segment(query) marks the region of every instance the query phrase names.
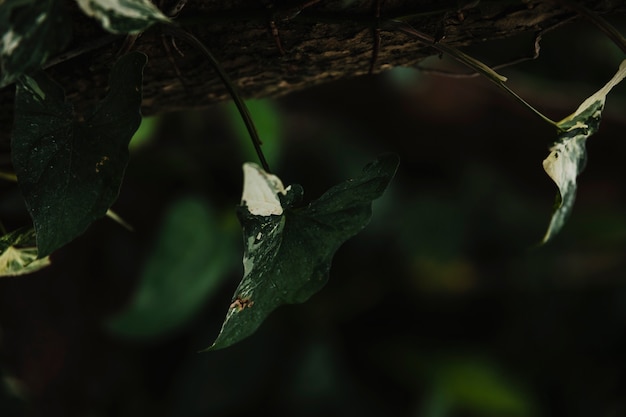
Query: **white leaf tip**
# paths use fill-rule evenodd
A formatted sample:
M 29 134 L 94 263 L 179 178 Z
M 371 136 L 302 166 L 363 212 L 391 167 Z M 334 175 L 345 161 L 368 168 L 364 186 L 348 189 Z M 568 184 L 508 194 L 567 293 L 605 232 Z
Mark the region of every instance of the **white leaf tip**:
M 249 212 L 253 215 L 265 216 L 274 215 L 283 215 L 283 209 L 278 194 L 286 195 L 286 191 L 281 181 L 277 176 L 267 173 L 255 163 L 243 163 L 244 183 L 241 204 L 247 206 Z

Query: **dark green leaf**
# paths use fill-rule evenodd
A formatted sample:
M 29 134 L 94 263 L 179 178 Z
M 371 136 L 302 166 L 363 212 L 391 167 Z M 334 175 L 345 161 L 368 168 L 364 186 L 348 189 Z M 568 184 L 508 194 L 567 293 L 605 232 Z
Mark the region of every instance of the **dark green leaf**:
M 142 69 L 146 62 L 146 56 L 140 53 L 133 53 L 120 58 L 112 70 L 109 91 L 106 97 L 84 116 L 76 115 L 72 105 L 66 102 L 62 88 L 41 72 L 32 77 L 24 76 L 16 92 L 16 105 L 14 129 L 12 136 L 12 158 L 20 187 L 35 227 L 40 257 L 46 256 L 84 232 L 93 221 L 104 216 L 117 197 L 125 168 L 129 160 L 128 143 L 140 123 Z
M 107 324 L 108 328 L 117 334 L 133 338 L 158 338 L 171 332 L 185 324 L 217 289 L 234 264 L 235 243 L 229 234 L 222 230 L 216 216 L 206 202 L 193 198 L 186 198 L 175 203 L 168 211 L 153 249 L 144 267 L 136 294 L 127 309 L 109 320 Z
M 15 276 L 27 274 L 37 271 L 49 265 L 50 261 L 48 257 L 38 259 L 34 228 L 22 228 L 0 237 L 0 276 Z
M 231 345 L 252 334 L 272 311 L 283 304 L 302 303 L 319 290 L 326 284 L 333 255 L 344 242 L 364 228 L 371 218 L 371 202 L 381 196 L 393 177 L 398 165 L 398 158 L 394 155 L 384 155 L 366 167 L 360 176 L 333 187 L 318 199 L 307 206 L 296 209 L 297 204 L 302 198 L 303 192 L 301 186 L 292 186 L 284 189 L 279 179 L 250 164 L 244 166 L 245 177 L 244 190 L 239 215 L 243 228 L 244 246 L 244 276 L 236 291 L 219 335 L 210 349 L 220 349 Z
M 621 63 L 617 73 L 604 87 L 584 101 L 574 113 L 557 124 L 560 130 L 559 137 L 550 149 L 550 154 L 543 162 L 544 170 L 556 184 L 559 191 L 549 227 L 543 239 L 544 244 L 560 231 L 572 210 L 577 188 L 576 179 L 585 167 L 587 157 L 585 144 L 587 139 L 592 135 L 596 133 L 599 127 L 606 97 L 610 90 L 626 77 L 626 60 Z
M 131 33 L 135 34 L 143 31 L 153 24 L 159 22 L 167 22 L 170 20 L 149 0 L 77 0 L 80 7 L 84 13 L 98 20 L 105 29 L 113 33 Z
M 0 7 L 0 88 L 14 81 L 22 74 L 39 69 L 51 55 L 58 53 L 67 45 L 71 36 L 71 25 L 64 12 L 62 0 L 5 0 Z

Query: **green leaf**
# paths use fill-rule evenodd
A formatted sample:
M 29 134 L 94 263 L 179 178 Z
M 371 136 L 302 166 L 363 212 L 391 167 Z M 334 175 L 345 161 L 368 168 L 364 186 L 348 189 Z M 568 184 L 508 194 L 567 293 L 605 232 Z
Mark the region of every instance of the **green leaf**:
M 303 195 L 302 187 L 296 185 L 285 188 L 277 177 L 266 173 L 254 164 L 244 164 L 244 187 L 241 205 L 238 212 L 243 227 L 244 249 L 244 275 L 234 295 L 221 330 L 215 342 L 209 349 L 220 349 L 240 341 L 253 333 L 273 310 L 284 304 L 302 303 L 323 287 L 327 281 L 332 258 L 340 246 L 366 226 L 371 218 L 371 202 L 381 196 L 396 172 L 399 161 L 397 155 L 384 155 L 364 168 L 360 176 L 337 185 L 329 190 L 317 200 L 304 207 L 296 208 Z
M 12 134 L 12 160 L 21 190 L 35 227 L 40 257 L 48 255 L 84 232 L 93 221 L 104 216 L 117 197 L 125 168 L 129 160 L 128 143 L 140 123 L 142 69 L 146 62 L 146 56 L 140 53 L 133 53 L 120 58 L 112 70 L 109 91 L 106 97 L 85 115 L 76 115 L 72 105 L 65 101 L 63 89 L 41 72 L 32 77 L 24 76 L 16 91 L 14 130 Z
M 107 327 L 116 334 L 130 338 L 153 339 L 169 334 L 182 326 L 197 313 L 209 297 L 215 292 L 235 263 L 235 242 L 221 227 L 211 207 L 205 201 L 195 198 L 185 198 L 174 203 L 168 210 L 152 251 L 145 264 L 135 296 L 125 310 L 107 321 Z
M 161 22 L 169 22 L 169 19 L 149 0 L 77 0 L 78 4 L 85 14 L 94 18 L 100 22 L 104 29 L 113 33 L 125 33 L 136 34 L 145 30 L 154 23 Z
M 60 0 L 6 0 L 0 3 L 0 88 L 10 84 L 23 74 L 40 68 L 50 56 L 60 52 L 69 42 L 71 35 L 71 26 Z
M 22 228 L 0 237 L 0 277 L 5 276 L 15 276 L 27 274 L 35 272 L 49 265 L 50 261 L 48 257 L 38 259 L 37 248 L 35 242 L 35 233 L 33 228 Z
M 602 88 L 583 102 L 574 113 L 557 123 L 560 132 L 557 140 L 550 149 L 550 154 L 543 162 L 544 170 L 557 185 L 558 191 L 555 207 L 550 224 L 542 242 L 547 242 L 559 232 L 572 211 L 577 188 L 576 179 L 585 167 L 587 157 L 585 144 L 587 139 L 598 131 L 606 96 L 612 88 L 626 77 L 626 59 L 621 64 L 618 71 L 610 81 Z

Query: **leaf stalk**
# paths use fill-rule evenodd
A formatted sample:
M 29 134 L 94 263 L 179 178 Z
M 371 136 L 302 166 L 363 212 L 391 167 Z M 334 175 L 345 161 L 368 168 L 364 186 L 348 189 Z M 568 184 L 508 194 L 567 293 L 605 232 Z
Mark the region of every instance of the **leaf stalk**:
M 435 38 L 417 30 L 407 23 L 396 20 L 388 20 L 382 23 L 381 27 L 386 30 L 395 31 L 403 33 L 413 37 L 433 47 L 441 52 L 449 55 L 456 60 L 484 76 L 514 98 L 516 100 L 542 119 L 542 120 L 559 129 L 558 124 L 544 115 L 518 95 L 505 84 L 507 78 L 499 74 L 488 66 L 480 61 L 472 57 L 453 47 L 441 42 L 437 42 Z
M 197 48 L 208 60 L 221 79 L 233 100 L 241 116 L 251 138 L 252 143 L 264 170 L 269 173 L 271 172 L 267 161 L 261 149 L 262 143 L 255 126 L 249 111 L 240 93 L 235 85 L 218 61 L 209 50 L 196 36 L 174 24 L 166 24 L 164 29 L 168 34 L 187 42 Z

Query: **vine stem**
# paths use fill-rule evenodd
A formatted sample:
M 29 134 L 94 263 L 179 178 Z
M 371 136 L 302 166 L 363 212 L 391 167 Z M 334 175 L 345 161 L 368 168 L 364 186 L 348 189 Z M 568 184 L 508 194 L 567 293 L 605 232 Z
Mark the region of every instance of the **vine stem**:
M 386 30 L 397 31 L 408 35 L 418 39 L 438 50 L 449 55 L 453 58 L 484 76 L 506 92 L 523 105 L 546 122 L 560 130 L 558 123 L 548 118 L 518 95 L 505 84 L 507 78 L 499 74 L 487 65 L 455 48 L 438 41 L 433 37 L 415 29 L 408 23 L 396 20 L 389 20 L 382 23 L 382 27 Z
M 221 65 L 205 45 L 196 36 L 174 24 L 164 25 L 165 32 L 190 44 L 197 48 L 209 61 L 221 79 L 233 100 L 242 118 L 250 136 L 255 150 L 263 168 L 267 173 L 271 173 L 269 165 L 261 149 L 262 142 L 259 136 L 249 111 L 239 91 Z

